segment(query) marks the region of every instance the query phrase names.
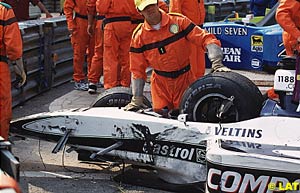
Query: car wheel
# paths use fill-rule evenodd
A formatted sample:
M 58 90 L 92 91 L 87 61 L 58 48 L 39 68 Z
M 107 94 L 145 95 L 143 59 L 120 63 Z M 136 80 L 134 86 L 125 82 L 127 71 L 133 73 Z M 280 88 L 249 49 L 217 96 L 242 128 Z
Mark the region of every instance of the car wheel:
M 218 123 L 220 122 L 224 123 L 235 122 L 250 119 L 258 116 L 262 107 L 263 98 L 261 93 L 253 82 L 247 78 L 237 73 L 231 72 L 217 72 L 215 73 L 209 74 L 195 81 L 185 92 L 182 98 L 180 106 L 180 112 L 188 115 L 187 117 L 189 121 Z M 222 108 L 227 109 L 220 114 Z
M 100 94 L 99 95 L 96 99 L 91 105 L 91 107 L 123 107 L 130 103 L 131 99 L 133 95 L 132 94 L 131 88 L 125 87 L 116 87 L 109 89 Z M 152 106 L 150 101 L 145 97 L 144 98 L 144 103 L 147 107 L 151 108 Z

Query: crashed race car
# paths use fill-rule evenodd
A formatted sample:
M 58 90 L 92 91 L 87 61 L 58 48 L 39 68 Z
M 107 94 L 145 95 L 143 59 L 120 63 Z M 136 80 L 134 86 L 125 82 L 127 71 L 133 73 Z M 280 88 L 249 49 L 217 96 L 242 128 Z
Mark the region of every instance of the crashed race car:
M 122 107 L 130 102 L 132 96 L 129 89 L 118 87 L 106 91 L 100 95 L 91 107 L 42 113 L 29 116 L 11 121 L 11 133 L 28 137 L 57 142 L 52 152 L 57 153 L 66 145 L 70 147 L 66 152 L 76 151 L 80 154 L 86 154 L 91 159 L 122 161 L 139 166 L 147 166 L 156 170 L 159 177 L 165 181 L 175 184 L 184 184 L 201 183 L 206 184 L 206 192 L 269 192 L 268 184 L 273 183 L 278 189 L 278 184 L 285 185 L 299 180 L 300 172 L 300 135 L 298 129 L 300 122 L 300 114 L 297 110 L 298 102 L 291 102 L 293 97 L 291 87 L 295 82 L 293 71 L 282 69 L 275 77 L 275 89 L 279 92 L 280 102 L 268 99 L 264 101 L 261 92 L 250 80 L 243 76 L 234 72 L 218 72 L 209 74 L 197 80 L 185 91 L 180 106 L 180 114 L 176 116 L 170 114 L 167 118 L 148 109 L 137 112 L 124 111 Z M 283 61 L 284 67 L 291 64 L 295 65 L 295 60 Z M 150 103 L 145 96 L 144 103 L 150 107 Z
M 223 53 L 224 55 L 223 64 L 231 69 L 248 70 L 252 70 L 259 71 L 263 70 L 274 73 L 276 69 L 277 64 L 285 53 L 285 49 L 282 40 L 282 29 L 277 23 L 275 19 L 275 15 L 279 2 L 268 12 L 268 13 L 263 19 L 257 17 L 251 18 L 251 16 L 247 18 L 245 14 L 239 14 L 240 17 L 234 18 L 234 14 L 231 14 L 226 17 L 224 21 L 216 22 L 205 22 L 203 28 L 213 34 L 221 41 Z M 210 63 L 208 59 L 206 61 L 207 67 L 210 67 Z

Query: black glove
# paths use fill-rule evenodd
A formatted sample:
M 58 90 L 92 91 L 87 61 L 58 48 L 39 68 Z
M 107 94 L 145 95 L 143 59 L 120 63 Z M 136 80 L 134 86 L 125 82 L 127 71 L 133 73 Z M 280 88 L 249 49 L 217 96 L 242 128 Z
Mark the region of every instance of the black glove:
M 22 58 L 21 58 L 17 59 L 18 60 L 12 62 L 13 68 L 14 68 L 14 72 L 16 73 L 18 83 L 15 86 L 19 88 L 20 87 L 21 87 L 25 84 L 26 80 L 26 75 L 23 64 Z

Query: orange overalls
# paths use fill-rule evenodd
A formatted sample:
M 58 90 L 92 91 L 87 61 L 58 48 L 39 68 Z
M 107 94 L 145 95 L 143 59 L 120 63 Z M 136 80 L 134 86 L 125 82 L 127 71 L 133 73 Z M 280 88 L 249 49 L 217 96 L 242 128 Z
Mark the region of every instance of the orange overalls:
M 88 51 L 87 58 L 87 62 L 88 70 L 89 72 L 92 57 L 94 53 L 94 48 L 95 42 L 94 37 L 90 37 L 87 32 L 87 27 L 88 23 L 87 16 L 87 4 L 86 0 L 65 0 L 64 5 L 64 13 L 66 17 L 68 28 L 69 30 L 73 30 L 71 38 L 71 42 L 73 47 L 73 66 L 74 70 L 73 77 L 74 81 L 78 82 L 85 79 L 85 75 L 83 67 L 85 60 L 85 56 Z M 75 17 L 72 16 L 75 15 Z
M 100 0 L 96 2 L 96 8 L 97 12 L 101 15 L 105 15 L 105 19 L 103 20 L 104 30 L 104 41 L 103 66 L 104 84 L 104 88 L 107 89 L 121 85 L 125 87 L 129 87 L 131 82 L 131 75 L 129 69 L 129 50 L 131 38 L 133 27 L 131 20 L 132 10 L 135 8 L 134 1 L 122 1 L 116 0 Z
M 300 52 L 300 46 L 298 42 L 297 43 L 297 38 L 300 37 L 300 1 L 298 0 L 281 0 L 276 12 L 276 19 L 278 23 L 283 29 L 284 30 L 283 35 L 283 42 L 286 49 L 286 54 L 289 56 L 294 56 L 294 51 L 297 50 Z
M 197 25 L 202 27 L 203 24 L 205 19 L 205 11 L 204 0 L 170 0 L 169 8 L 169 12 L 181 13 L 187 17 L 193 22 Z M 193 72 L 197 79 L 203 76 L 205 72 L 205 50 L 201 49 L 202 48 L 191 43 L 190 61 L 191 67 L 191 71 Z
M 104 15 L 97 15 L 96 12 L 96 1 L 100 1 L 98 0 L 87 0 L 87 8 L 88 14 L 94 15 L 96 20 L 96 24 L 94 33 L 95 39 L 94 55 L 93 55 L 89 72 L 88 81 L 94 83 L 94 84 L 98 83 L 100 78 L 103 74 L 103 39 L 102 20 L 104 19 Z
M 0 136 L 7 140 L 9 131 L 9 125 L 12 115 L 12 105 L 11 86 L 11 82 L 10 71 L 9 66 L 7 62 L 7 57 L 13 61 L 18 59 L 22 57 L 22 41 L 20 31 L 18 25 L 17 20 L 12 9 L 7 5 L 3 6 L 3 5 L 0 1 L 0 21 L 1 19 L 0 26 Z
M 151 66 L 154 70 L 151 79 L 151 92 L 154 111 L 159 111 L 166 107 L 170 110 L 178 108 L 183 94 L 190 84 L 195 81 L 195 77 L 192 74 L 189 63 L 190 43 L 191 42 L 205 50 L 207 44 L 214 43 L 220 46 L 220 41 L 217 40 L 214 35 L 209 33 L 197 26 L 188 19 L 186 17 L 172 14 L 167 14 L 161 11 L 162 16 L 161 27 L 159 30 L 154 30 L 146 21 L 134 32 L 130 49 L 130 69 L 134 79 L 141 78 L 146 80 L 146 67 Z

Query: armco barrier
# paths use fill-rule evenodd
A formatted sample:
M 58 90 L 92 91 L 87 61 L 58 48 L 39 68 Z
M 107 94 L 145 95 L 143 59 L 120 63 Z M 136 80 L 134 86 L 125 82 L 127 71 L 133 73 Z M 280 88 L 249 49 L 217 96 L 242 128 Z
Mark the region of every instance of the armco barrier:
M 56 86 L 68 81 L 72 78 L 73 70 L 73 53 L 70 41 L 69 33 L 67 28 L 65 16 L 61 16 L 46 20 L 44 24 L 45 40 L 45 66 L 51 66 L 51 76 L 50 74 L 51 83 L 50 83 L 52 87 Z
M 55 86 L 71 80 L 73 71 L 72 64 L 73 53 L 67 28 L 66 20 L 64 16 L 41 20 L 32 20 L 21 22 L 19 22 L 19 25 L 23 41 L 23 57 L 24 65 L 27 71 L 27 82 L 25 86 L 18 89 L 12 86 L 13 107 L 24 102 L 29 99 Z M 16 78 L 11 66 L 11 70 L 12 84 Z
M 13 106 L 17 105 L 42 92 L 50 88 L 46 83 L 46 77 L 43 70 L 44 68 L 44 54 L 43 43 L 44 35 L 42 25 L 43 27 L 43 20 L 31 20 L 24 22 L 19 22 L 19 25 L 22 37 L 23 43 L 23 58 L 24 66 L 27 72 L 27 83 L 22 89 L 18 89 L 13 86 L 12 89 L 13 102 Z M 12 83 L 15 79 L 15 74 L 11 72 L 12 76 Z

